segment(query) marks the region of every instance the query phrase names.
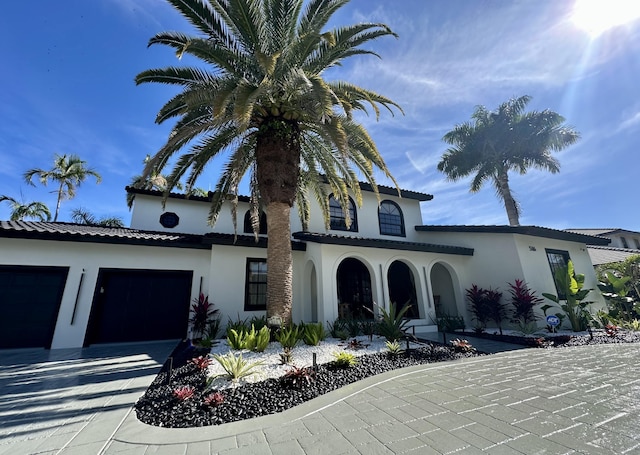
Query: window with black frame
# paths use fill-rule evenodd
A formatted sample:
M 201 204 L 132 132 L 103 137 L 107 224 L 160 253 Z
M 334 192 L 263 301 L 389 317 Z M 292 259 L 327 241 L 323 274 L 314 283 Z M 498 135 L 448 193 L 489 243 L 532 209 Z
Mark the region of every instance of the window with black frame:
M 267 264 L 266 259 L 256 258 L 247 258 L 246 269 L 245 292 L 245 311 L 255 311 L 266 310 L 267 278 Z
M 547 256 L 557 293 L 559 299 L 566 299 L 566 296 L 563 290 L 559 288 L 557 283 L 555 279 L 556 275 L 556 271 L 567 266 L 570 259 L 569 253 L 567 251 L 559 250 L 545 249 Z
M 379 212 L 379 220 L 380 234 L 384 235 L 405 236 L 405 230 L 402 212 L 399 206 L 395 203 L 391 201 L 384 201 L 380 203 Z
M 244 218 L 243 229 L 244 233 L 248 233 L 253 234 L 253 229 L 251 217 L 251 212 L 248 210 L 245 214 Z M 259 220 L 259 229 L 258 234 L 267 234 L 267 221 L 266 214 L 262 211 Z
M 330 230 L 338 230 L 354 232 L 358 232 L 357 215 L 354 202 L 350 197 L 348 210 L 351 221 L 351 225 L 347 229 L 345 213 L 339 202 L 331 195 L 329 199 L 330 221 Z

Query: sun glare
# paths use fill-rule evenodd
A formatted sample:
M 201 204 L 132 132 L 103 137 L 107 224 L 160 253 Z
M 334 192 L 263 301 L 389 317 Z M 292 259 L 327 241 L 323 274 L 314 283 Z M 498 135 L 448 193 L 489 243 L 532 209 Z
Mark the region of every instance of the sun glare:
M 640 0 L 576 0 L 571 18 L 573 23 L 579 28 L 583 30 L 593 37 L 596 37 L 610 29 L 633 21 L 640 18 Z

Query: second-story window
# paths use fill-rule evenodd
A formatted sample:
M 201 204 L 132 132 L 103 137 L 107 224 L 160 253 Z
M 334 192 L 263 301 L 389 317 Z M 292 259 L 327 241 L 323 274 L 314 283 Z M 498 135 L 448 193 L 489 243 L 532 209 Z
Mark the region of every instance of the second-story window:
M 351 221 L 351 225 L 347 229 L 345 213 L 339 202 L 331 195 L 329 199 L 330 219 L 330 230 L 338 230 L 354 232 L 358 232 L 357 215 L 354 202 L 350 197 L 348 210 Z
M 396 203 L 387 200 L 381 203 L 379 209 L 379 218 L 380 234 L 384 235 L 405 236 L 405 230 L 402 212 L 400 208 Z
M 251 214 L 249 210 L 245 213 L 244 220 L 243 232 L 253 234 L 253 228 L 251 222 Z M 267 225 L 266 214 L 263 212 L 261 212 L 259 223 L 259 229 L 258 234 L 267 234 Z
M 626 239 L 626 238 L 621 236 L 620 239 L 622 243 L 624 249 L 625 248 L 629 248 L 628 243 Z

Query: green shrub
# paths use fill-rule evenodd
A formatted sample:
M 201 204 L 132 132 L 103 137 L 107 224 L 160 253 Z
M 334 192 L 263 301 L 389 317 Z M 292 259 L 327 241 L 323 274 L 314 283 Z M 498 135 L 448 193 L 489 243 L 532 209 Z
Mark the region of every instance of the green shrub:
M 221 366 L 224 370 L 225 374 L 221 375 L 234 382 L 238 382 L 239 380 L 252 375 L 257 374 L 256 368 L 262 365 L 262 362 L 258 362 L 250 363 L 243 358 L 241 352 L 237 357 L 232 351 L 225 355 L 220 355 L 214 354 L 213 357 Z M 213 381 L 217 376 L 213 376 L 207 379 L 207 389 L 209 389 Z
M 371 319 L 367 320 L 362 320 L 361 325 L 362 333 L 367 336 L 368 336 L 370 342 L 373 338 L 375 334 L 377 329 L 377 325 L 375 321 Z
M 346 332 L 347 336 L 344 338 L 348 337 L 348 333 L 346 330 L 346 323 L 343 319 L 337 318 L 333 323 L 327 322 L 328 330 L 332 338 L 342 338 L 337 335 L 341 332 Z
M 256 339 L 254 351 L 258 352 L 264 352 L 267 347 L 268 347 L 270 340 L 271 333 L 269 328 L 265 325 L 260 328 L 256 335 Z
M 558 296 L 548 293 L 542 293 L 544 297 L 559 305 L 566 315 L 574 332 L 578 332 L 586 330 L 592 317 L 587 306 L 593 302 L 583 301 L 592 289 L 582 289 L 585 279 L 584 274 L 576 274 L 571 260 L 569 260 L 567 266 L 558 268 L 554 276 L 557 288 L 562 295 Z
M 258 332 L 253 325 L 248 329 L 244 328 L 239 331 L 235 329 L 229 329 L 227 339 L 228 344 L 232 349 L 239 350 L 245 349 L 258 352 L 262 352 L 267 348 L 270 341 L 270 329 L 264 325 Z
M 344 352 L 333 352 L 334 361 L 332 363 L 334 367 L 339 368 L 348 368 L 354 366 L 358 363 L 356 356 L 354 354 L 342 351 Z
M 288 326 L 280 328 L 280 329 L 276 334 L 276 340 L 281 344 L 283 348 L 289 348 L 293 349 L 301 338 L 302 334 L 298 326 L 292 324 Z
M 326 338 L 326 334 L 322 322 L 314 323 L 305 324 L 303 329 L 303 333 L 302 337 L 305 344 L 312 346 L 317 346 L 320 342 Z
M 388 341 L 396 341 L 405 337 L 406 333 L 406 326 L 409 321 L 404 316 L 411 306 L 407 304 L 398 311 L 395 303 L 391 302 L 389 310 L 377 305 L 381 315 L 377 325 L 379 335 L 383 337 Z
M 346 320 L 346 328 L 350 337 L 357 337 L 361 332 L 361 327 L 360 320 L 351 318 Z
M 394 357 L 397 356 L 402 353 L 402 349 L 400 343 L 397 341 L 386 341 L 385 344 L 386 347 L 390 356 Z
M 245 330 L 240 330 L 239 332 L 235 329 L 232 328 L 227 330 L 227 342 L 232 349 L 237 350 L 245 349 L 246 345 L 246 334 Z
M 227 336 L 229 336 L 229 332 L 230 330 L 234 330 L 239 333 L 243 331 L 248 331 L 249 327 L 248 322 L 247 324 L 247 319 L 242 319 L 238 318 L 235 322 L 230 318 L 228 318 L 228 320 L 226 328 L 226 332 Z
M 267 326 L 267 322 L 266 317 L 265 315 L 261 316 L 254 316 L 250 319 L 248 324 L 254 326 L 256 331 L 260 331 L 263 327 Z
M 453 332 L 459 329 L 464 329 L 465 327 L 464 319 L 459 316 L 454 316 L 447 314 L 445 314 L 438 318 L 437 319 L 437 324 L 439 332 Z

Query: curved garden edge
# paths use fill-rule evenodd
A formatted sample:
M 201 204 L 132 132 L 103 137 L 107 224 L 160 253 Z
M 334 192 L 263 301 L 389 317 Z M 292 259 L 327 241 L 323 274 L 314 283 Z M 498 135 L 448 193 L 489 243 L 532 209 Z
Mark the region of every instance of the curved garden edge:
M 526 356 L 528 350 L 512 351 L 485 356 L 462 358 L 455 360 L 411 366 L 389 371 L 369 377 L 319 396 L 301 404 L 276 414 L 272 414 L 230 423 L 202 427 L 182 428 L 165 428 L 146 424 L 138 420 L 133 410 L 129 413 L 120 429 L 116 433 L 113 439 L 120 442 L 138 444 L 158 445 L 160 440 L 162 444 L 182 444 L 214 440 L 246 433 L 249 433 L 301 419 L 359 393 L 383 383 L 406 376 L 436 369 L 446 368 L 462 362 L 469 363 L 485 362 L 491 360 L 497 355 L 515 357 Z

